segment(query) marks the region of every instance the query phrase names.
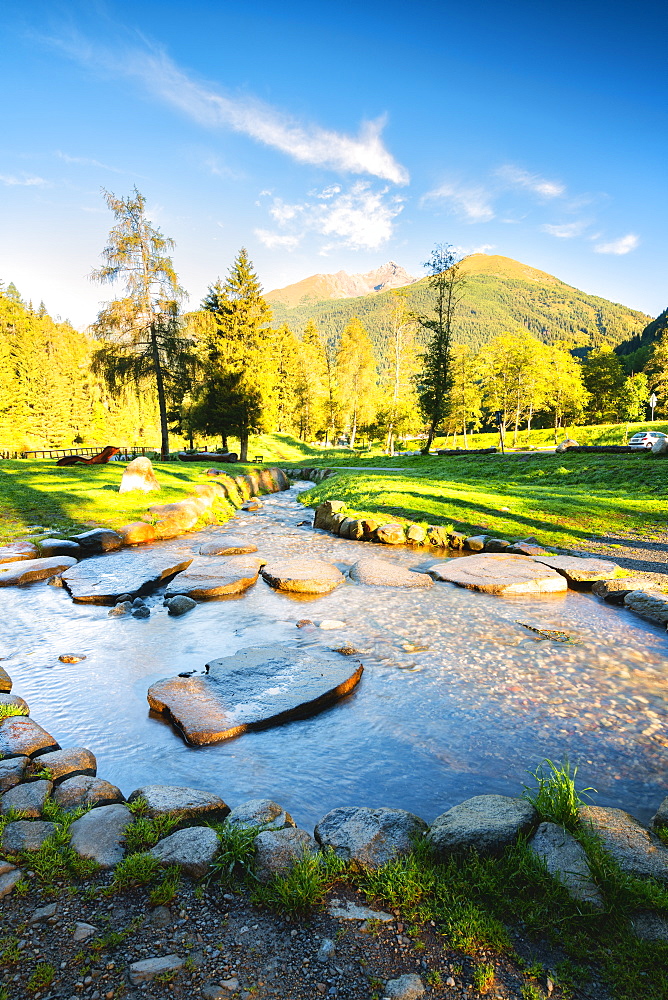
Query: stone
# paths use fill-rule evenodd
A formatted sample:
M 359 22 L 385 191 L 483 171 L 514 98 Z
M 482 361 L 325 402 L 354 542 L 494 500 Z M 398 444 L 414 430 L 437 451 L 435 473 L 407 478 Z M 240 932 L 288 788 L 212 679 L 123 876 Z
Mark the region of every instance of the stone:
M 124 546 L 128 546 L 147 543 L 154 541 L 157 537 L 157 533 L 155 527 L 148 523 L 141 521 L 134 521 L 120 527 L 118 531 Z
M 74 926 L 73 936 L 72 938 L 75 943 L 79 943 L 89 939 L 89 938 L 98 933 L 98 928 L 86 922 L 76 922 Z
M 327 501 L 315 508 L 314 528 L 326 530 L 331 530 L 331 519 L 334 514 L 342 514 L 346 508 L 346 504 L 342 501 L 333 500 Z
M 71 846 L 79 856 L 94 861 L 103 869 L 111 869 L 122 860 L 125 852 L 124 843 L 124 836 L 127 829 L 134 821 L 134 817 L 125 804 L 112 804 L 93 809 L 73 822 L 70 828 Z
M 128 615 L 132 612 L 132 606 L 130 601 L 117 603 L 108 611 L 108 617 L 120 617 Z
M 653 580 L 646 580 L 636 577 L 616 577 L 616 578 L 593 582 L 592 591 L 595 595 L 607 600 L 611 597 L 619 597 L 619 603 L 623 603 L 623 598 L 629 593 L 635 591 L 650 590 L 657 585 Z
M 118 492 L 123 493 L 137 491 L 144 492 L 159 491 L 161 488 L 155 476 L 151 460 L 143 456 L 139 456 L 128 463 L 123 472 Z
M 357 807 L 341 807 L 332 810 L 323 817 L 315 827 L 315 839 L 325 848 L 331 847 L 339 858 L 365 868 L 376 869 L 392 859 L 410 852 L 414 848 L 413 839 L 427 832 L 427 824 L 418 816 L 400 809 Z
M 668 884 L 668 849 L 657 836 L 645 828 L 630 814 L 620 809 L 592 806 L 584 806 L 580 811 L 581 822 L 590 826 L 594 833 L 599 836 L 604 847 L 616 862 L 624 873 L 640 878 L 653 878 L 664 884 Z
M 0 841 L 0 845 L 5 852 L 18 853 L 22 851 L 36 852 L 47 839 L 55 833 L 56 827 L 55 823 L 39 820 L 19 820 L 8 823 L 5 827 Z
M 212 863 L 220 849 L 220 841 L 215 831 L 210 827 L 195 826 L 174 832 L 159 842 L 148 852 L 164 866 L 175 865 L 184 873 L 195 879 L 203 878 L 207 874 Z
M 50 558 L 60 556 L 70 556 L 76 559 L 80 558 L 82 554 L 81 546 L 76 542 L 70 539 L 50 538 L 39 540 L 39 555 L 44 558 Z
M 433 586 L 433 581 L 431 577 L 425 574 L 409 570 L 385 559 L 370 557 L 364 557 L 356 562 L 352 567 L 349 574 L 351 579 L 360 584 L 379 586 L 425 588 Z
M 316 957 L 316 960 L 322 963 L 326 963 L 333 958 L 336 952 L 336 947 L 334 942 L 331 938 L 323 937 L 320 944 Z
M 4 793 L 0 802 L 0 813 L 6 817 L 12 809 L 21 813 L 23 819 L 37 819 L 41 817 L 45 801 L 50 795 L 53 788 L 52 782 L 48 780 L 39 780 L 31 782 L 19 784 Z
M 77 562 L 75 558 L 68 556 L 59 556 L 48 558 L 39 558 L 0 565 L 0 587 L 9 586 L 21 586 L 32 582 L 44 580 L 61 574 L 65 571 L 75 566 Z
M 239 990 L 240 984 L 238 978 L 233 977 L 226 980 L 221 980 L 221 987 L 230 993 L 235 993 Z
M 478 535 L 474 536 L 469 536 L 465 538 L 464 547 L 465 548 L 473 552 L 480 552 L 484 551 L 488 538 L 486 535 Z
M 260 833 L 254 840 L 255 852 L 255 877 L 262 883 L 266 883 L 276 876 L 284 876 L 307 854 L 315 855 L 318 851 L 318 846 L 310 833 L 298 828 L 291 827 L 279 830 L 267 830 Z
M 466 538 L 465 533 L 454 531 L 448 533 L 448 547 L 452 549 L 459 550 L 463 549 Z
M 566 438 L 556 446 L 555 451 L 558 455 L 562 453 L 573 447 L 579 447 L 578 442 L 573 439 Z
M 246 512 L 257 512 L 263 509 L 262 502 L 254 498 L 244 504 L 241 509 Z
M 4 760 L 0 760 L 0 793 L 6 792 L 17 785 L 23 780 L 26 769 L 30 760 L 28 756 L 18 756 Z
M 200 555 L 207 556 L 221 556 L 244 555 L 253 553 L 258 551 L 257 546 L 251 542 L 238 536 L 230 535 L 222 535 L 219 540 L 210 541 L 201 545 L 199 551 Z
M 23 716 L 13 716 L 0 721 L 0 757 L 8 758 L 22 756 L 35 757 L 48 752 L 60 750 L 60 746 L 52 736 L 30 718 Z
M 485 552 L 496 553 L 500 553 L 506 551 L 510 546 L 510 542 L 504 539 L 496 538 L 490 538 L 486 541 L 484 550 Z
M 137 607 L 133 609 L 131 613 L 133 617 L 140 619 L 146 619 L 150 618 L 151 611 L 146 605 L 142 605 Z
M 362 663 L 331 652 L 313 649 L 300 649 L 278 645 L 247 648 L 227 657 L 212 661 L 207 666 L 207 676 L 177 677 L 158 682 L 149 688 L 148 699 L 151 708 L 168 716 L 191 744 L 204 745 L 236 736 L 246 731 L 316 713 L 350 692 L 360 680 L 363 670 Z
M 283 592 L 319 594 L 329 593 L 344 582 L 344 577 L 335 565 L 317 559 L 301 558 L 275 560 L 264 566 L 261 572 L 264 579 L 273 588 Z
M 528 832 L 536 824 L 537 814 L 532 805 L 524 799 L 498 795 L 478 795 L 458 804 L 436 818 L 429 829 L 427 839 L 437 853 L 442 856 L 475 848 L 481 854 L 498 853 L 507 846 L 515 842 L 519 834 Z
M 197 606 L 197 602 L 188 596 L 182 595 L 177 595 L 165 601 L 168 611 L 168 615 L 177 617 L 181 616 Z
M 128 798 L 129 803 L 141 798 L 147 805 L 146 815 L 152 819 L 160 816 L 178 814 L 182 820 L 198 820 L 219 821 L 224 819 L 231 810 L 220 797 L 208 792 L 189 787 L 155 784 L 140 787 L 132 792 Z
M 58 658 L 60 662 L 67 663 L 78 663 L 83 661 L 87 658 L 85 654 L 61 654 Z
M 162 928 L 172 926 L 172 915 L 170 909 L 166 906 L 156 906 L 147 917 L 146 922 L 149 926 Z
M 406 541 L 412 544 L 421 545 L 425 543 L 427 535 L 425 530 L 422 526 L 415 524 L 410 524 L 406 529 Z
M 573 836 L 556 823 L 542 822 L 527 845 L 545 864 L 550 875 L 558 880 L 567 890 L 570 896 L 578 902 L 589 904 L 597 909 L 604 909 L 604 903 L 601 893 L 593 880 L 584 848 Z
M 140 961 L 130 964 L 128 971 L 129 980 L 132 985 L 138 985 L 153 981 L 157 976 L 180 970 L 184 965 L 184 961 L 178 954 L 172 954 Z
M 323 630 L 336 630 L 342 628 L 346 626 L 345 622 L 334 619 L 324 619 L 317 623 L 318 627 Z
M 668 796 L 662 800 L 656 813 L 652 819 L 651 825 L 655 830 L 668 828 Z M 2 765 L 0 762 L 0 768 Z
M 183 551 L 170 551 L 162 547 L 147 551 L 137 551 L 130 549 L 104 556 L 90 558 L 63 574 L 63 582 L 75 602 L 114 605 L 120 596 L 135 596 L 145 589 L 158 584 L 166 578 L 187 568 L 192 561 L 192 555 Z
M 376 538 L 380 543 L 391 545 L 404 544 L 406 539 L 403 525 L 397 522 L 391 522 L 378 527 L 376 531 Z
M 535 556 L 535 561 L 554 569 L 565 577 L 569 583 L 578 584 L 592 584 L 598 581 L 605 580 L 614 575 L 618 568 L 615 563 L 595 558 L 584 558 L 573 556 L 556 555 L 558 556 Z
M 630 920 L 631 927 L 636 937 L 645 941 L 653 941 L 668 942 L 668 919 L 657 914 L 651 911 L 642 911 L 633 915 Z
M 466 588 L 497 595 L 558 593 L 567 591 L 567 580 L 551 568 L 519 555 L 493 554 L 484 553 L 464 558 L 454 559 L 436 564 L 427 571 L 434 579 L 453 583 Z
M 119 534 L 111 529 L 101 528 L 96 528 L 80 534 L 72 536 L 72 540 L 79 543 L 86 557 L 116 551 L 122 547 L 122 540 Z
M 355 539 L 355 534 L 351 535 L 351 531 L 357 531 L 358 522 L 355 518 L 345 517 L 339 526 L 339 537 L 346 538 L 351 538 Z
M 35 910 L 30 917 L 28 923 L 31 925 L 45 923 L 56 915 L 58 907 L 57 903 L 50 903 Z
M 665 625 L 668 624 L 668 594 L 655 591 L 632 591 L 624 596 L 624 605 L 642 616 Z
M 416 1000 L 427 992 L 426 991 L 421 979 L 417 974 L 411 973 L 407 973 L 388 981 L 384 989 L 384 996 L 390 1000 Z
M 58 806 L 67 812 L 71 812 L 80 806 L 85 808 L 98 807 L 126 801 L 118 787 L 102 779 L 86 775 L 76 775 L 63 780 L 55 790 L 53 797 Z
M 207 1000 L 222 1000 L 229 996 L 229 991 L 225 988 L 213 982 L 202 984 L 201 991 L 201 995 Z
M 382 911 L 375 910 L 368 907 L 357 904 L 350 900 L 341 900 L 333 897 L 328 904 L 328 911 L 331 916 L 339 920 L 362 921 L 372 920 L 382 923 L 389 923 L 393 922 L 395 918 L 392 914 Z
M 3 871 L 0 875 L 0 900 L 10 894 L 22 877 L 21 870 L 13 866 L 7 866 L 7 870 Z
M 226 825 L 232 827 L 258 827 L 275 830 L 296 826 L 295 822 L 289 813 L 284 810 L 279 804 L 269 799 L 252 799 L 232 809 L 226 820 Z
M 449 532 L 444 528 L 437 526 L 429 526 L 427 529 L 427 541 L 431 546 L 447 548 L 449 544 Z
M 182 501 L 177 504 L 158 505 L 152 506 L 144 517 L 154 519 L 153 523 L 158 539 L 166 539 L 176 537 L 195 528 L 200 520 L 200 514 L 193 502 Z
M 19 561 L 34 560 L 40 556 L 40 552 L 38 548 L 34 543 L 27 541 L 16 541 L 0 547 L 0 564 L 9 563 Z
M 167 586 L 166 596 L 184 595 L 194 599 L 203 599 L 241 593 L 255 584 L 263 561 L 255 556 L 234 556 L 223 559 L 216 557 L 200 557 L 194 559 L 188 568 L 176 576 Z
M 519 541 L 509 545 L 506 551 L 510 553 L 531 557 L 546 555 L 548 554 L 544 548 L 539 545 L 532 542 L 523 541 Z
M 15 710 L 17 715 L 29 716 L 29 707 L 23 698 L 7 693 L 0 693 L 0 705 Z
M 0 668 L 0 692 L 5 693 L 10 693 L 12 688 L 12 681 L 10 677 L 1 665 Z
M 84 748 L 70 748 L 43 754 L 28 764 L 28 777 L 44 769 L 48 769 L 50 778 L 55 786 L 69 778 L 79 775 L 96 776 L 96 758 L 90 751 Z

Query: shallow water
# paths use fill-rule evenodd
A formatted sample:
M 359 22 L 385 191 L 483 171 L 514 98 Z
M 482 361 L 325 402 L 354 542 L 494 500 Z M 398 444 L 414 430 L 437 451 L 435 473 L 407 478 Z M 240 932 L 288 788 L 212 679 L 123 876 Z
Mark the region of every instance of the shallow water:
M 578 763 L 583 784 L 597 787 L 596 804 L 622 807 L 647 821 L 668 791 L 668 637 L 663 629 L 584 593 L 531 598 L 497 598 L 438 582 L 429 591 L 344 585 L 328 596 L 301 599 L 275 593 L 261 579 L 245 596 L 204 602 L 183 618 L 169 618 L 159 592 L 149 598 L 151 619 L 108 618 L 108 607 L 73 603 L 65 591 L 42 583 L 3 590 L 0 634 L 15 692 L 28 700 L 32 716 L 65 746 L 87 746 L 98 756 L 98 775 L 119 785 L 125 794 L 146 783 L 190 784 L 219 794 L 232 806 L 252 797 L 274 797 L 308 828 L 335 805 L 401 806 L 428 820 L 471 795 L 489 792 L 520 794 L 529 769 L 546 757 Z M 319 715 L 203 748 L 189 748 L 169 724 L 149 713 L 145 692 L 152 683 L 248 646 L 278 641 L 335 646 L 354 644 L 366 669 L 360 685 L 350 696 Z M 196 551 L 201 543 L 228 531 L 255 539 L 263 557 L 309 555 L 348 565 L 369 554 L 409 567 L 425 567 L 439 560 L 418 549 L 397 549 L 347 541 L 297 524 L 312 514 L 295 500 L 304 483 L 265 499 L 260 514 L 239 514 L 226 525 L 162 545 Z M 516 622 L 565 631 L 575 640 L 569 644 L 542 639 Z M 347 627 L 333 631 L 294 627 L 303 618 L 342 620 Z M 58 662 L 62 653 L 84 653 L 87 659 L 75 665 Z

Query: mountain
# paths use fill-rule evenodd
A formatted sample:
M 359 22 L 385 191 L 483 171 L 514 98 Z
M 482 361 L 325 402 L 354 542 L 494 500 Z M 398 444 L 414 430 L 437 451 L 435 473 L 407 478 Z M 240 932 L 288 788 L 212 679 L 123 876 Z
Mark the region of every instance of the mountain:
M 583 346 L 595 346 L 604 342 L 614 347 L 639 335 L 651 320 L 646 314 L 586 293 L 549 274 L 512 259 L 496 255 L 475 254 L 465 259 L 463 265 L 467 278 L 464 294 L 456 319 L 455 340 L 478 349 L 498 334 L 527 330 L 546 342 L 564 340 Z M 268 295 L 276 325 L 286 323 L 299 335 L 309 319 L 313 319 L 321 332 L 328 340 L 337 340 L 346 323 L 355 315 L 360 319 L 377 347 L 381 347 L 387 335 L 386 314 L 396 297 L 393 292 L 384 290 L 348 297 L 333 293 L 331 284 L 320 285 L 314 279 L 339 278 L 334 276 L 316 276 Z M 427 278 L 402 285 L 408 307 L 418 314 L 429 314 L 433 302 Z M 310 290 L 306 302 L 303 295 L 281 295 L 301 287 Z M 370 274 L 375 275 L 389 267 L 406 272 L 391 263 Z M 327 287 L 326 293 L 319 298 L 317 289 Z
M 268 292 L 264 297 L 271 305 L 278 304 L 289 308 L 311 302 L 362 296 L 405 286 L 412 283 L 416 280 L 395 262 L 391 261 L 378 268 L 364 274 L 349 274 L 342 270 L 334 274 L 315 274 L 289 286 Z

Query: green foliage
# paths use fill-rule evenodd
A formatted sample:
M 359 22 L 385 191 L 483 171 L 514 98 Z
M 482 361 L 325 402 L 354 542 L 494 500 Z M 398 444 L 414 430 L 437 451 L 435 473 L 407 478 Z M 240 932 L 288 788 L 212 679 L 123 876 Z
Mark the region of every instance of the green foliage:
M 175 866 L 170 866 L 166 871 L 164 878 L 153 888 L 149 891 L 149 900 L 152 906 L 167 906 L 176 898 L 180 885 L 181 879 L 179 869 Z
M 485 993 L 493 986 L 495 979 L 495 969 L 492 963 L 487 962 L 475 965 L 473 969 L 472 978 L 474 988 L 480 992 Z
M 69 825 L 87 810 L 80 809 L 67 814 L 47 798 L 43 812 L 44 818 L 57 823 L 55 832 L 45 840 L 37 851 L 25 851 L 18 855 L 20 862 L 34 872 L 35 879 L 48 892 L 53 892 L 64 886 L 68 889 L 72 882 L 79 879 L 87 879 L 96 873 L 99 867 L 94 861 L 80 857 L 70 846 Z
M 26 707 L 8 704 L 0 704 L 0 721 L 6 718 L 17 716 L 26 716 L 30 713 Z
M 534 806 L 541 820 L 556 823 L 571 831 L 576 829 L 579 822 L 579 809 L 584 803 L 582 795 L 589 797 L 588 793 L 597 791 L 591 788 L 577 790 L 575 784 L 578 768 L 572 768 L 567 758 L 559 765 L 546 758 L 538 767 L 535 772 L 529 772 L 536 782 L 536 788 L 524 787 L 523 796 Z
M 21 951 L 19 948 L 19 941 L 17 937 L 13 936 L 0 937 L 0 961 L 7 964 L 15 964 L 21 959 Z
M 161 815 L 154 818 L 149 818 L 140 811 L 135 811 L 135 820 L 126 830 L 124 838 L 127 851 L 133 854 L 145 852 L 156 845 L 160 840 L 167 836 L 178 826 L 182 818 L 181 814 Z
M 127 855 L 114 869 L 113 880 L 109 889 L 110 892 L 122 890 L 130 887 L 146 885 L 153 881 L 161 866 L 158 859 L 147 853 L 135 853 Z
M 27 989 L 31 992 L 37 992 L 49 987 L 56 975 L 56 970 L 54 966 L 47 962 L 39 962 L 27 983 Z
M 325 895 L 342 877 L 346 869 L 346 864 L 331 851 L 326 854 L 312 855 L 306 849 L 303 856 L 290 870 L 286 875 L 276 877 L 266 884 L 255 888 L 252 901 L 266 905 L 282 913 L 293 914 L 306 913 L 315 906 L 324 902 Z
M 109 930 L 92 941 L 90 946 L 93 951 L 98 952 L 107 950 L 111 950 L 120 946 L 138 929 L 141 924 L 141 918 L 135 918 L 133 921 L 120 931 L 115 931 Z
M 211 867 L 209 878 L 220 882 L 222 888 L 231 888 L 238 882 L 253 878 L 254 841 L 262 828 L 255 826 L 231 826 L 223 822 L 210 824 L 216 831 L 220 841 L 220 849 Z

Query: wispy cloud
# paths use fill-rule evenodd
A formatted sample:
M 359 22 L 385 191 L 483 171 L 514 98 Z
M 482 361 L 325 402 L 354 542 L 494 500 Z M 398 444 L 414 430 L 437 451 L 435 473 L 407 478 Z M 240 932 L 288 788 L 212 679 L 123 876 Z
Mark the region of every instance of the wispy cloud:
M 128 171 L 112 166 L 106 164 L 93 158 L 85 157 L 72 156 L 57 149 L 55 155 L 65 163 L 86 166 L 90 166 L 120 174 L 127 174 Z
M 270 249 L 281 249 L 292 250 L 298 247 L 302 239 L 302 235 L 283 235 L 263 229 L 254 229 L 255 234 L 263 245 Z
M 567 188 L 560 182 L 544 178 L 537 174 L 533 174 L 517 166 L 508 164 L 498 168 L 495 173 L 501 180 L 511 186 L 528 190 L 544 198 L 550 199 L 564 195 Z
M 570 239 L 580 236 L 585 231 L 589 224 L 587 220 L 580 220 L 569 223 L 561 224 L 545 224 L 541 226 L 541 230 L 551 235 L 561 239 Z
M 45 179 L 38 176 L 30 175 L 23 175 L 19 176 L 13 175 L 0 175 L 0 183 L 9 186 L 24 186 L 29 187 L 46 186 L 50 186 L 50 182 Z
M 611 242 L 597 244 L 594 248 L 595 252 L 603 254 L 624 255 L 632 251 L 638 247 L 640 240 L 636 234 L 629 234 Z
M 437 188 L 425 194 L 421 200 L 422 205 L 435 201 L 443 201 L 449 203 L 453 211 L 470 223 L 489 222 L 495 217 L 495 212 L 492 206 L 490 193 L 484 186 L 469 186 L 453 183 L 445 182 Z

